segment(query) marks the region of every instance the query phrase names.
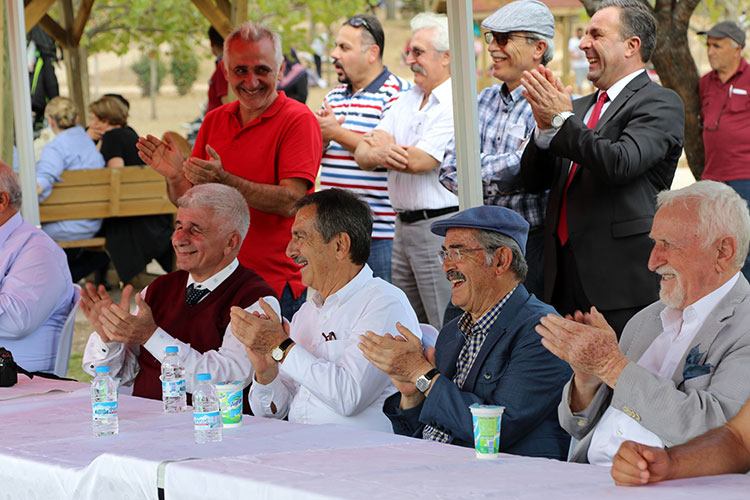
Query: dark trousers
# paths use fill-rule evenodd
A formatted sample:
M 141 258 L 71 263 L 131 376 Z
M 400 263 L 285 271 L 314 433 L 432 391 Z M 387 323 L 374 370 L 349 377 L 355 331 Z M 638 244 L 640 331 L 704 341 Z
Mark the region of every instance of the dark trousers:
M 572 314 L 577 310 L 588 312 L 593 305 L 587 297 L 583 288 L 575 259 L 570 245 L 561 246 L 559 240 L 556 240 L 557 260 L 557 273 L 551 303 L 561 315 Z M 638 307 L 604 311 L 597 308 L 614 330 L 619 340 L 626 323 L 643 307 Z

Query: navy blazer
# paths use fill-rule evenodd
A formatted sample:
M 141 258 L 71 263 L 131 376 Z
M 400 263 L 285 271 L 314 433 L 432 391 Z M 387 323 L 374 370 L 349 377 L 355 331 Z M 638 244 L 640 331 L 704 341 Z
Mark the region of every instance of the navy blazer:
M 441 374 L 435 381 L 429 395 L 421 405 L 404 411 L 399 409 L 400 392 L 393 395 L 384 402 L 384 412 L 391 421 L 395 433 L 422 438 L 422 428 L 428 423 L 452 435 L 454 444 L 473 448 L 473 424 L 469 405 L 475 403 L 505 406 L 501 430 L 500 451 L 512 454 L 553 458 L 563 460 L 567 457 L 570 437 L 559 426 L 556 410 L 563 386 L 572 373 L 568 365 L 553 355 L 542 346 L 540 336 L 534 329 L 541 317 L 556 310 L 528 293 L 523 285 L 519 285 L 504 307 L 487 336 L 461 391 L 452 381 L 456 368 L 456 361 L 465 340 L 457 325 L 459 317 L 442 327 L 436 343 L 436 364 Z

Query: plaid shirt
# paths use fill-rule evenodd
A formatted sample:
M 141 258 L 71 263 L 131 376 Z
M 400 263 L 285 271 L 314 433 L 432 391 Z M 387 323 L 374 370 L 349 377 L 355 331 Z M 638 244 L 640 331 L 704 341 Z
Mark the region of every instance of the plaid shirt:
M 458 323 L 458 327 L 466 340 L 458 356 L 456 363 L 456 372 L 452 380 L 460 390 L 461 389 L 488 334 L 492 326 L 498 317 L 504 305 L 509 299 L 518 285 L 509 292 L 493 307 L 474 323 L 469 312 L 464 312 Z M 448 443 L 452 442 L 453 438 L 449 430 L 441 429 L 426 425 L 423 430 L 423 439 Z
M 523 151 L 536 125 L 530 106 L 522 94 L 523 87 L 519 86 L 509 93 L 504 83 L 494 85 L 483 90 L 478 97 L 478 109 L 481 164 L 484 204 L 502 206 L 512 209 L 524 217 L 532 228 L 543 225 L 548 193 L 536 194 L 527 193 L 522 187 L 519 172 Z M 455 139 L 451 139 L 446 150 L 439 174 L 441 183 L 452 192 L 457 193 L 457 180 L 455 146 Z

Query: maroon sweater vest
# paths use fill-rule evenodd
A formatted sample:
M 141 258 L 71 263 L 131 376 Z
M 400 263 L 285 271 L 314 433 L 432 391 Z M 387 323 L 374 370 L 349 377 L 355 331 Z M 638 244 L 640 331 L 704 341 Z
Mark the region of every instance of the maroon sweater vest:
M 263 296 L 276 296 L 275 292 L 257 273 L 240 265 L 231 275 L 197 304 L 191 307 L 187 305 L 185 301 L 188 273 L 184 271 L 173 272 L 159 277 L 148 287 L 145 300 L 150 307 L 156 324 L 176 339 L 189 344 L 194 349 L 201 353 L 217 349 L 221 346 L 226 328 L 230 321 L 230 307 L 235 305 L 245 309 Z M 133 395 L 148 398 L 160 400 L 162 396 L 160 379 L 161 365 L 145 348 L 141 348 L 138 358 L 140 370 L 134 381 Z

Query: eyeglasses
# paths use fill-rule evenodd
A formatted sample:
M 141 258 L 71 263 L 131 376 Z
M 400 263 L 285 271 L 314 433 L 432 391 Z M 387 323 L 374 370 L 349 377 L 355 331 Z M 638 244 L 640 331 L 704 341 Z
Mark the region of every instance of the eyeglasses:
M 523 38 L 529 40 L 537 40 L 537 38 L 525 35 L 520 35 L 508 33 L 501 33 L 488 31 L 484 33 L 485 40 L 488 45 L 492 43 L 493 38 L 499 46 L 502 47 L 506 46 L 508 42 L 511 38 Z
M 462 254 L 486 250 L 480 246 L 478 248 L 472 248 L 468 249 L 464 248 L 447 248 L 449 249 L 441 248 L 437 254 L 439 262 L 443 264 L 447 258 L 454 262 L 462 262 Z
M 375 40 L 375 44 L 379 47 L 382 55 L 384 44 L 384 33 L 377 34 L 367 21 L 364 18 L 355 16 L 348 19 L 344 24 L 357 28 L 364 27 L 367 31 L 373 38 Z
M 436 49 L 422 49 L 411 47 L 407 47 L 405 51 L 405 56 L 413 55 L 415 59 L 419 58 L 420 57 L 425 53 Z

